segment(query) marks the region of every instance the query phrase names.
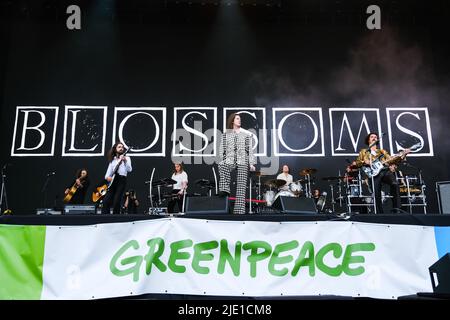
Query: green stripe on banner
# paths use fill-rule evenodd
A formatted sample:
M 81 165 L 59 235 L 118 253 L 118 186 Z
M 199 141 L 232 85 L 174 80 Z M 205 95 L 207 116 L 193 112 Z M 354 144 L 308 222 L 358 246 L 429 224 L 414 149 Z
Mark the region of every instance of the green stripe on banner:
M 43 285 L 43 267 L 46 226 L 28 226 L 0 225 L 0 299 L 40 299 Z

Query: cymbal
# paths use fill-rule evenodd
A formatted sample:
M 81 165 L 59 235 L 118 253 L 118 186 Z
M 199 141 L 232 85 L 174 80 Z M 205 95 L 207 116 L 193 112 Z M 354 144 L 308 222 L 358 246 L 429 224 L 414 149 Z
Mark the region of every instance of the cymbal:
M 321 179 L 323 180 L 328 181 L 339 180 L 347 178 L 344 176 L 338 176 L 336 177 L 325 177 Z
M 269 180 L 264 183 L 266 186 L 273 187 L 277 187 L 277 188 L 285 185 L 286 183 L 286 181 L 281 179 L 272 179 L 270 180 Z
M 317 172 L 317 169 L 311 168 L 304 168 L 306 169 L 302 169 L 299 173 L 299 174 L 305 176 L 303 175 L 308 175 L 313 174 Z
M 153 181 L 152 185 L 155 186 L 157 186 L 170 185 L 178 183 L 174 180 L 170 178 L 164 178 L 159 180 Z
M 199 179 L 195 181 L 195 184 L 199 185 L 202 188 L 210 187 L 214 187 L 215 185 L 215 183 L 209 180 L 205 179 Z
M 211 181 L 207 179 L 199 179 L 195 181 L 195 184 L 203 185 L 206 184 L 211 184 Z
M 252 175 L 259 176 L 268 176 L 270 175 L 260 171 L 250 171 L 251 176 Z

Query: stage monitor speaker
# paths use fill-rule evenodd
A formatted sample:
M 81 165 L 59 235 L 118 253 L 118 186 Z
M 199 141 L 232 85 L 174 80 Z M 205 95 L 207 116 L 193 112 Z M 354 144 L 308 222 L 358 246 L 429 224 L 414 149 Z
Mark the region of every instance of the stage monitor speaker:
M 211 197 L 203 196 L 198 197 L 187 197 L 186 200 L 185 215 L 194 214 L 229 214 L 229 204 L 228 197 L 221 197 L 215 196 Z
M 443 294 L 450 295 L 450 253 L 447 253 L 431 266 L 429 267 L 429 271 L 433 288 L 433 292 L 437 294 Z
M 274 208 L 279 209 L 282 213 L 291 214 L 317 214 L 317 210 L 316 205 L 314 199 L 310 198 L 301 198 L 293 197 L 279 196 L 275 201 L 273 205 Z
M 37 208 L 36 210 L 36 214 L 39 215 L 61 215 L 61 211 L 60 210 L 56 210 L 52 208 Z
M 436 182 L 436 189 L 438 201 L 439 208 L 439 212 L 443 214 L 450 214 L 450 181 L 443 181 L 441 182 Z
M 64 214 L 68 215 L 69 214 L 97 214 L 95 205 L 65 205 L 63 210 Z

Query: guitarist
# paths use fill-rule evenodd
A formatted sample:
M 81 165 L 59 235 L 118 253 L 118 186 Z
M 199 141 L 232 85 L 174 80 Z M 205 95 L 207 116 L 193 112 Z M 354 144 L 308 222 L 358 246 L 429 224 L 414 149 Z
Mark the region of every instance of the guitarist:
M 392 196 L 393 208 L 399 210 L 401 205 L 399 187 L 395 174 L 395 170 L 381 170 L 379 174 L 373 177 L 373 186 L 375 193 L 375 197 L 376 213 L 383 213 L 381 194 L 382 184 L 386 184 L 390 186 L 390 195 Z M 371 148 L 363 149 L 361 150 L 356 160 L 356 166 L 359 168 L 363 166 L 370 166 L 370 163 L 381 157 L 382 157 L 382 161 L 388 160 L 392 157 L 386 150 L 378 148 L 379 136 L 376 132 L 370 132 L 364 142 Z M 404 153 L 405 157 L 410 150 L 405 148 Z
M 71 190 L 75 191 L 74 193 L 68 202 L 68 203 L 73 204 L 83 204 L 84 202 L 87 190 L 90 184 L 89 178 L 88 177 L 88 173 L 87 169 L 83 168 L 78 170 L 77 170 L 76 174 L 75 179 L 66 189 L 64 193 L 67 196 Z
M 104 178 L 109 182 L 113 181 L 103 200 L 102 214 L 110 214 L 110 208 L 113 207 L 113 214 L 120 214 L 121 204 L 126 186 L 127 178 L 127 174 L 132 171 L 131 160 L 129 156 L 124 156 L 125 148 L 122 143 L 116 142 L 108 153 L 109 165 Z M 118 169 L 114 177 L 114 170 L 118 164 Z

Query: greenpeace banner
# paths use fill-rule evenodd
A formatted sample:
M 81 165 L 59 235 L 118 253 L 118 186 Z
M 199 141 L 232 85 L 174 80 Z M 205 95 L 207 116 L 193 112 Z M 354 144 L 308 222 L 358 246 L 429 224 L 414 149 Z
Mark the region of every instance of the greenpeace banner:
M 137 222 L 104 224 L 85 226 L 30 226 L 0 225 L 0 299 L 92 299 L 155 293 L 206 295 L 249 296 L 339 295 L 383 298 L 394 298 L 398 296 L 432 291 L 428 268 L 449 250 L 450 227 L 434 227 L 372 224 L 343 221 L 313 222 L 254 222 L 205 220 L 178 218 L 164 218 Z

